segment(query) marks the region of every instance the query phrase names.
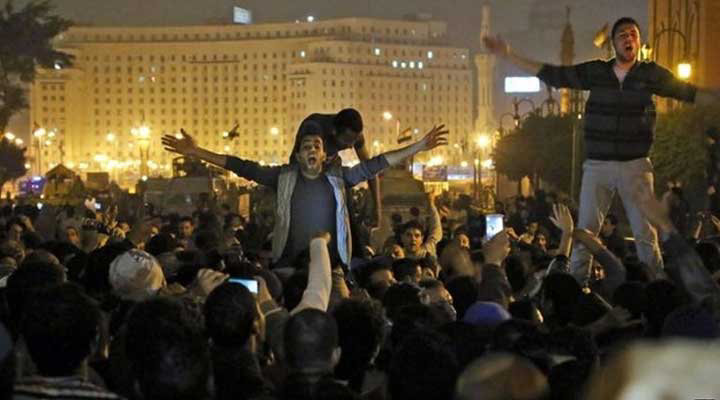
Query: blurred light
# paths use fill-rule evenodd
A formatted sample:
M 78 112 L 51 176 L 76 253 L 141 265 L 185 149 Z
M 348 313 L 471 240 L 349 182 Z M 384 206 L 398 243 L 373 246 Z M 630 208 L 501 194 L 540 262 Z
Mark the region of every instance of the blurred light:
M 54 69 L 59 70 L 63 69 L 62 68 L 62 65 L 61 64 L 56 62 L 54 65 Z
M 386 111 L 384 112 L 383 113 L 383 119 L 387 121 L 391 120 L 393 118 L 393 114 L 391 112 L 387 111 Z
M 466 161 L 462 161 L 461 163 L 461 167 L 466 168 L 468 166 L 468 162 Z
M 477 166 L 480 162 L 480 160 L 478 159 L 474 159 L 474 164 Z
M 381 55 L 381 49 L 376 47 L 373 51 L 374 55 L 379 56 Z
M 229 137 L 229 132 L 225 131 L 223 132 L 222 133 L 222 137 L 225 138 Z M 181 136 L 180 139 L 182 138 Z
M 15 135 L 12 133 L 10 132 L 6 132 L 8 133 L 5 133 L 4 137 L 9 140 L 12 141 L 15 139 Z
M 15 144 L 18 146 L 22 146 L 24 143 L 24 141 L 20 138 L 16 138 L 15 140 Z
M 577 118 L 580 120 L 583 118 L 582 113 L 578 113 Z
M 315 21 L 315 17 L 311 15 L 310 15 L 308 16 L 307 17 L 307 22 L 313 22 Z
M 54 138 L 56 136 L 56 132 L 53 130 L 49 132 L 48 135 L 49 138 Z
M 444 160 L 442 156 L 434 156 L 428 161 L 427 165 L 430 166 L 438 166 L 443 164 L 444 162 Z
M 373 146 L 375 147 L 379 147 L 380 144 L 378 140 L 374 140 L 373 142 Z
M 692 68 L 691 64 L 686 62 L 679 63 L 677 69 L 678 73 L 678 77 L 681 79 L 686 80 L 690 78 L 692 73 Z
M 81 162 L 80 164 L 79 162 L 78 168 L 82 170 L 84 170 L 88 168 L 88 164 L 83 162 Z
M 536 77 L 527 76 L 523 77 L 506 77 L 504 89 L 505 93 L 536 93 L 540 91 L 540 80 Z
M 230 151 L 230 146 L 226 145 L 224 147 L 224 151 L 226 152 Z
M 94 156 L 94 160 L 98 162 L 104 162 L 108 160 L 108 159 L 107 155 L 103 154 L 98 154 Z
M 71 161 L 70 160 L 67 164 L 67 167 L 71 169 L 75 168 L 75 163 Z
M 31 165 L 29 163 L 25 163 L 24 166 L 26 169 L 30 169 L 31 167 Z
M 493 161 L 490 159 L 486 159 L 488 160 L 485 160 L 481 163 L 482 167 L 487 169 L 492 168 L 493 164 Z
M 142 125 L 139 129 L 138 132 L 140 137 L 143 138 L 148 138 L 149 136 L 150 130 L 146 125 Z
M 43 178 L 40 176 L 34 176 L 33 178 L 32 176 L 32 181 L 35 182 L 42 181 Z
M 409 63 L 409 67 L 412 69 L 416 68 L 415 67 L 415 63 L 414 61 L 410 61 Z
M 419 63 L 418 61 L 418 67 L 419 69 L 423 69 L 424 68 L 424 64 L 421 60 Z
M 487 148 L 490 144 L 490 140 L 489 136 L 483 134 L 478 137 L 476 141 L 477 145 L 482 148 Z
M 398 66 L 398 62 L 399 61 L 396 60 L 392 61 L 392 66 L 395 68 L 399 67 Z
M 279 132 L 279 128 L 275 127 L 272 127 L 270 130 L 270 134 L 274 136 L 278 135 L 280 131 Z
M 109 142 L 113 142 L 115 139 L 116 138 L 114 134 L 112 133 L 108 133 L 106 136 L 106 140 Z
M 40 128 L 36 130 L 33 133 L 34 136 L 39 138 L 45 135 L 46 134 L 46 130 L 44 128 Z
M 45 145 L 49 146 L 52 145 L 52 141 L 50 140 L 46 140 L 45 143 Z M 21 140 L 19 139 L 17 139 L 16 142 L 17 144 L 17 140 Z
M 183 134 L 179 132 L 174 135 L 178 140 L 182 140 L 184 136 L 183 135 Z
M 413 131 L 414 134 L 418 134 L 420 131 L 420 129 L 419 128 L 415 128 Z
M 427 58 L 429 59 L 433 59 L 434 55 L 433 51 L 428 51 L 427 54 Z
M 300 52 L 300 56 L 301 58 L 305 58 L 306 57 L 306 53 L 304 50 Z
M 148 179 L 149 178 L 145 175 L 143 175 L 141 179 L 143 180 L 141 181 L 147 181 Z
M 401 62 L 400 65 L 402 69 L 403 67 L 403 69 L 407 67 L 407 63 L 405 62 Z

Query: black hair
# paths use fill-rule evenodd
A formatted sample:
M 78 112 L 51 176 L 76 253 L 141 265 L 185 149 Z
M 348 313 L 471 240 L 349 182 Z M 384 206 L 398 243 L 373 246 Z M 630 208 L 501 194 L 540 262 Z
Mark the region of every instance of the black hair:
M 424 231 L 424 227 L 419 221 L 415 220 L 411 220 L 404 224 L 401 232 L 404 234 L 406 232 L 411 229 L 415 229 L 419 230 L 424 236 L 425 229 Z
M 610 39 L 613 40 L 617 31 L 622 25 L 631 24 L 636 26 L 639 32 L 640 30 L 640 26 L 636 20 L 630 17 L 623 17 L 619 19 L 613 24 L 613 26 L 611 31 L 611 35 Z
M 160 233 L 150 238 L 150 239 L 145 246 L 145 251 L 154 256 L 157 256 L 163 253 L 169 252 L 175 250 L 179 245 L 177 241 L 171 234 L 167 233 Z
M 7 280 L 7 284 L 6 297 L 12 322 L 8 328 L 14 332 L 19 328 L 19 324 L 24 311 L 26 302 L 34 297 L 37 290 L 54 286 L 65 282 L 65 274 L 62 266 L 50 263 L 28 263 L 14 272 Z
M 227 347 L 239 347 L 245 345 L 250 338 L 253 331 L 253 325 L 258 317 L 256 302 L 252 294 L 244 285 L 229 282 L 225 282 L 213 290 L 207 298 L 204 307 L 205 324 L 207 332 L 214 344 Z
M 382 301 L 388 318 L 393 321 L 398 315 L 401 308 L 412 305 L 421 304 L 420 295 L 421 290 L 417 285 L 406 283 L 399 283 L 390 287 L 385 294 Z
M 335 117 L 334 120 L 334 125 L 338 131 L 342 131 L 343 129 L 347 128 L 358 134 L 363 131 L 363 123 L 361 115 L 356 109 L 350 108 L 341 110 Z
M 407 258 L 397 260 L 392 263 L 392 270 L 396 280 L 402 281 L 406 278 L 410 278 L 412 282 L 414 281 L 417 270 L 420 266 L 419 260 Z
M 474 277 L 468 276 L 459 276 L 449 280 L 446 285 L 446 288 L 453 298 L 454 307 L 456 308 L 458 321 L 462 319 L 467 309 L 478 300 L 479 295 L 480 285 Z
M 333 317 L 328 313 L 315 309 L 305 309 L 292 316 L 286 323 L 284 333 L 284 342 L 285 362 L 290 369 L 301 371 L 306 368 L 317 370 L 321 369 L 332 370 L 332 355 L 338 344 L 338 327 Z
M 366 301 L 355 299 L 346 299 L 337 306 L 333 312 L 338 327 L 339 345 L 342 350 L 340 361 L 335 369 L 335 376 L 341 380 L 348 380 L 351 388 L 360 394 L 365 370 L 369 366 L 375 352 L 382 343 L 384 331 L 384 322 L 381 305 L 376 301 Z
M 647 310 L 648 297 L 645 291 L 645 283 L 634 281 L 625 282 L 616 288 L 612 296 L 612 301 L 613 305 L 623 307 L 631 313 L 633 319 L 639 319 Z
M 41 375 L 49 377 L 71 376 L 81 364 L 91 354 L 98 335 L 100 318 L 100 311 L 98 305 L 81 291 L 80 287 L 70 284 L 64 284 L 35 292 L 27 302 L 20 328 L 20 332 L 25 341 L 29 352 Z
M 296 141 L 293 153 L 294 154 L 300 151 L 302 142 L 305 137 L 310 136 L 319 136 L 322 140 L 323 150 L 325 147 L 323 129 L 321 125 L 317 122 L 313 120 L 306 120 L 301 123 L 296 137 Z
M 128 318 L 126 332 L 126 354 L 130 362 L 132 373 L 142 393 L 142 398 L 164 400 L 176 399 L 185 400 L 206 398 L 208 381 L 210 374 L 210 360 L 207 341 L 202 333 L 200 314 L 177 298 L 157 297 L 141 303 L 134 307 Z
M 188 216 L 183 216 L 177 221 L 179 226 L 180 223 L 187 222 L 191 223 L 189 224 L 194 224 L 194 221 L 192 217 Z
M 429 332 L 419 332 L 404 339 L 393 355 L 388 373 L 390 394 L 393 400 L 407 400 L 412 399 L 441 400 L 453 398 L 454 385 L 459 373 L 459 366 L 451 344 L 446 338 L 438 334 Z

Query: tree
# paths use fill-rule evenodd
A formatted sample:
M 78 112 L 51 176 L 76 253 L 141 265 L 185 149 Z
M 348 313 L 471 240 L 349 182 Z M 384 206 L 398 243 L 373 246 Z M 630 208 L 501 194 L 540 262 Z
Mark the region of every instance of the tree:
M 71 21 L 55 15 L 51 15 L 52 7 L 50 1 L 32 1 L 19 10 L 15 10 L 11 1 L 7 2 L 4 8 L 0 8 L 0 132 L 4 131 L 12 116 L 28 106 L 25 94 L 24 85 L 33 81 L 35 77 L 36 67 L 53 68 L 57 66 L 64 67 L 71 65 L 73 57 L 69 54 L 55 50 L 52 42 L 55 37 L 68 29 L 72 25 Z
M 575 124 L 577 142 L 576 159 L 575 165 L 576 171 L 576 187 L 580 181 L 580 167 L 584 156 L 582 150 L 582 129 L 576 119 L 570 115 L 555 115 L 543 116 L 537 113 L 531 113 L 516 130 L 500 139 L 493 154 L 497 171 L 514 180 L 519 180 L 526 176 L 530 177 L 536 186 L 539 179 L 559 190 L 569 192 L 572 172 L 571 167 L 572 161 L 573 125 Z
M 709 166 L 708 150 L 709 146 L 705 132 L 711 127 L 720 127 L 720 106 L 708 107 L 682 106 L 658 116 L 655 139 L 651 153 L 651 159 L 654 165 L 656 185 L 658 191 L 663 192 L 667 183 L 679 181 L 694 198 L 701 196 L 707 190 L 706 171 Z
M 26 160 L 25 155 L 26 149 L 17 146 L 5 137 L 0 138 L 0 188 L 7 182 L 18 178 L 24 175 L 27 171 L 25 167 Z

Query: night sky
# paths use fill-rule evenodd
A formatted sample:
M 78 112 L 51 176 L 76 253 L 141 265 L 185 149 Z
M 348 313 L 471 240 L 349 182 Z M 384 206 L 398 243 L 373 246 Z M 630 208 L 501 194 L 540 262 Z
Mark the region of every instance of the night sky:
M 480 50 L 479 28 L 482 0 L 220 0 L 55 0 L 56 12 L 83 25 L 187 25 L 229 23 L 234 5 L 252 10 L 255 23 L 297 20 L 311 14 L 319 19 L 354 16 L 364 17 L 401 18 L 409 14 L 423 13 L 432 15 L 434 19 L 448 21 L 450 45 Z M 606 22 L 612 22 L 622 16 L 634 16 L 643 27 L 647 26 L 648 14 L 647 0 L 489 0 L 492 10 L 492 30 L 507 38 L 516 50 L 541 61 L 559 62 L 560 38 L 566 19 L 565 7 L 572 6 L 571 20 L 575 33 L 575 51 L 578 61 L 602 56 L 602 52 L 592 46 L 592 35 Z M 500 64 L 499 76 L 514 74 L 508 65 Z M 500 97 L 500 104 L 499 109 L 507 108 L 507 99 Z M 23 5 L 27 0 L 14 0 L 17 6 Z M 19 125 L 15 130 L 20 134 L 24 129 Z

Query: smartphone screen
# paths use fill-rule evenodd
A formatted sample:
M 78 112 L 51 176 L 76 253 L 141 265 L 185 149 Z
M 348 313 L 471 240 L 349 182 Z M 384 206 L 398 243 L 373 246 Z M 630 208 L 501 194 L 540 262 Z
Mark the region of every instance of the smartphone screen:
M 257 280 L 251 279 L 247 279 L 231 278 L 227 281 L 231 283 L 241 284 L 248 288 L 248 289 L 251 293 L 256 294 L 258 293 L 258 284 Z
M 496 235 L 501 232 L 504 228 L 504 214 L 486 214 L 486 232 L 485 239 L 489 240 Z
M 97 210 L 101 210 L 102 208 L 102 204 L 100 203 L 95 203 L 95 209 Z

